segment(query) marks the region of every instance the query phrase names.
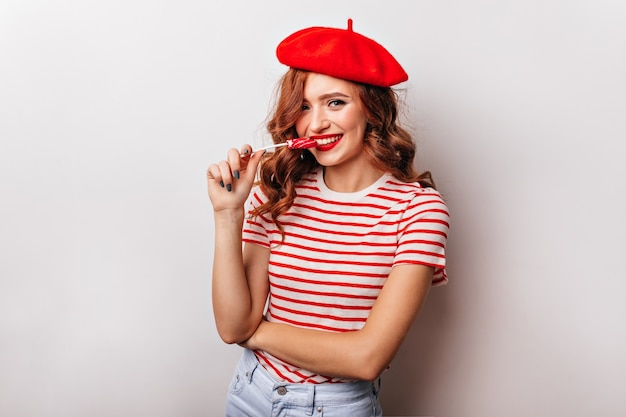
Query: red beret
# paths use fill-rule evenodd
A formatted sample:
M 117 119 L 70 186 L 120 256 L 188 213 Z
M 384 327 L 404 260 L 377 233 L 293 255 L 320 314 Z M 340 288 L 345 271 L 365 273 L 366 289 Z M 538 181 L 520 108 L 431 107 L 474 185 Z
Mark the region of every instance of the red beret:
M 348 19 L 348 30 L 334 28 L 320 27 L 311 27 L 296 32 L 284 39 L 278 46 L 276 52 L 279 61 L 287 66 L 323 74 L 342 79 L 383 87 L 389 87 L 408 80 L 408 75 L 397 61 L 381 44 L 352 30 L 352 19 Z

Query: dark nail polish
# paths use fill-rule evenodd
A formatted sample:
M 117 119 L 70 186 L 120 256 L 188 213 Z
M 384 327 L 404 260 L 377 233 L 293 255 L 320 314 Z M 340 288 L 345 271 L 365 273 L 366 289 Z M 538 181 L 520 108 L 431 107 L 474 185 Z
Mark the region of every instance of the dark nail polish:
M 220 181 L 220 185 L 223 189 L 225 185 L 223 181 Z
M 239 170 L 235 170 L 234 173 L 234 175 L 235 179 L 239 179 L 240 178 L 240 174 Z
M 232 189 L 232 185 L 231 184 L 228 184 L 227 183 L 226 188 L 229 193 Z

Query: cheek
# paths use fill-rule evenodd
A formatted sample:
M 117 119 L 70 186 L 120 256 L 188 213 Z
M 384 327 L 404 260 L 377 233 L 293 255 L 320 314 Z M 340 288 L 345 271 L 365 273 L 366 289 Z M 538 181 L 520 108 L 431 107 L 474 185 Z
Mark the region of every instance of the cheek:
M 359 136 L 364 136 L 366 128 L 366 123 L 362 123 L 359 121 L 355 121 L 353 120 L 351 124 L 349 126 L 349 130 L 353 132 Z
M 365 117 L 359 113 L 353 113 L 344 115 L 338 123 L 340 123 L 349 129 L 354 130 L 360 131 L 364 131 L 367 124 Z

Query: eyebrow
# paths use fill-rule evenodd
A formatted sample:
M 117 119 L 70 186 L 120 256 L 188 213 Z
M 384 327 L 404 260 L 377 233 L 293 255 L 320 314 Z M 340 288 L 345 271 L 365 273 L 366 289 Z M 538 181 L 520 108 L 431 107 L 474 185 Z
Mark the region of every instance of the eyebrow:
M 344 93 L 338 92 L 332 92 L 330 93 L 324 94 L 318 97 L 318 100 L 325 100 L 331 98 L 337 97 L 350 98 L 350 96 Z

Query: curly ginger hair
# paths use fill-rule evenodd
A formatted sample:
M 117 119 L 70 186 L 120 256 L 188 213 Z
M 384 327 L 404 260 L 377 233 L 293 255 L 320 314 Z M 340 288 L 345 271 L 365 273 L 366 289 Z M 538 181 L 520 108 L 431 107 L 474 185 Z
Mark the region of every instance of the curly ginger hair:
M 411 134 L 398 124 L 398 96 L 396 91 L 391 88 L 355 83 L 368 121 L 364 139 L 364 150 L 370 163 L 382 171 L 390 173 L 401 182 L 419 182 L 422 186 L 436 188 L 429 171 L 418 174 L 413 165 L 416 151 L 416 147 Z M 321 166 L 308 151 L 294 152 L 283 147 L 265 156 L 260 166 L 258 183 L 268 199 L 265 203 L 255 209 L 251 214 L 256 215 L 270 214 L 282 234 L 282 228 L 277 218 L 291 207 L 296 196 L 296 186 L 302 178 Z M 294 125 L 301 112 L 304 95 L 304 86 L 309 72 L 291 68 L 282 76 L 278 84 L 278 100 L 267 124 L 267 129 L 274 143 L 283 143 L 298 136 Z

